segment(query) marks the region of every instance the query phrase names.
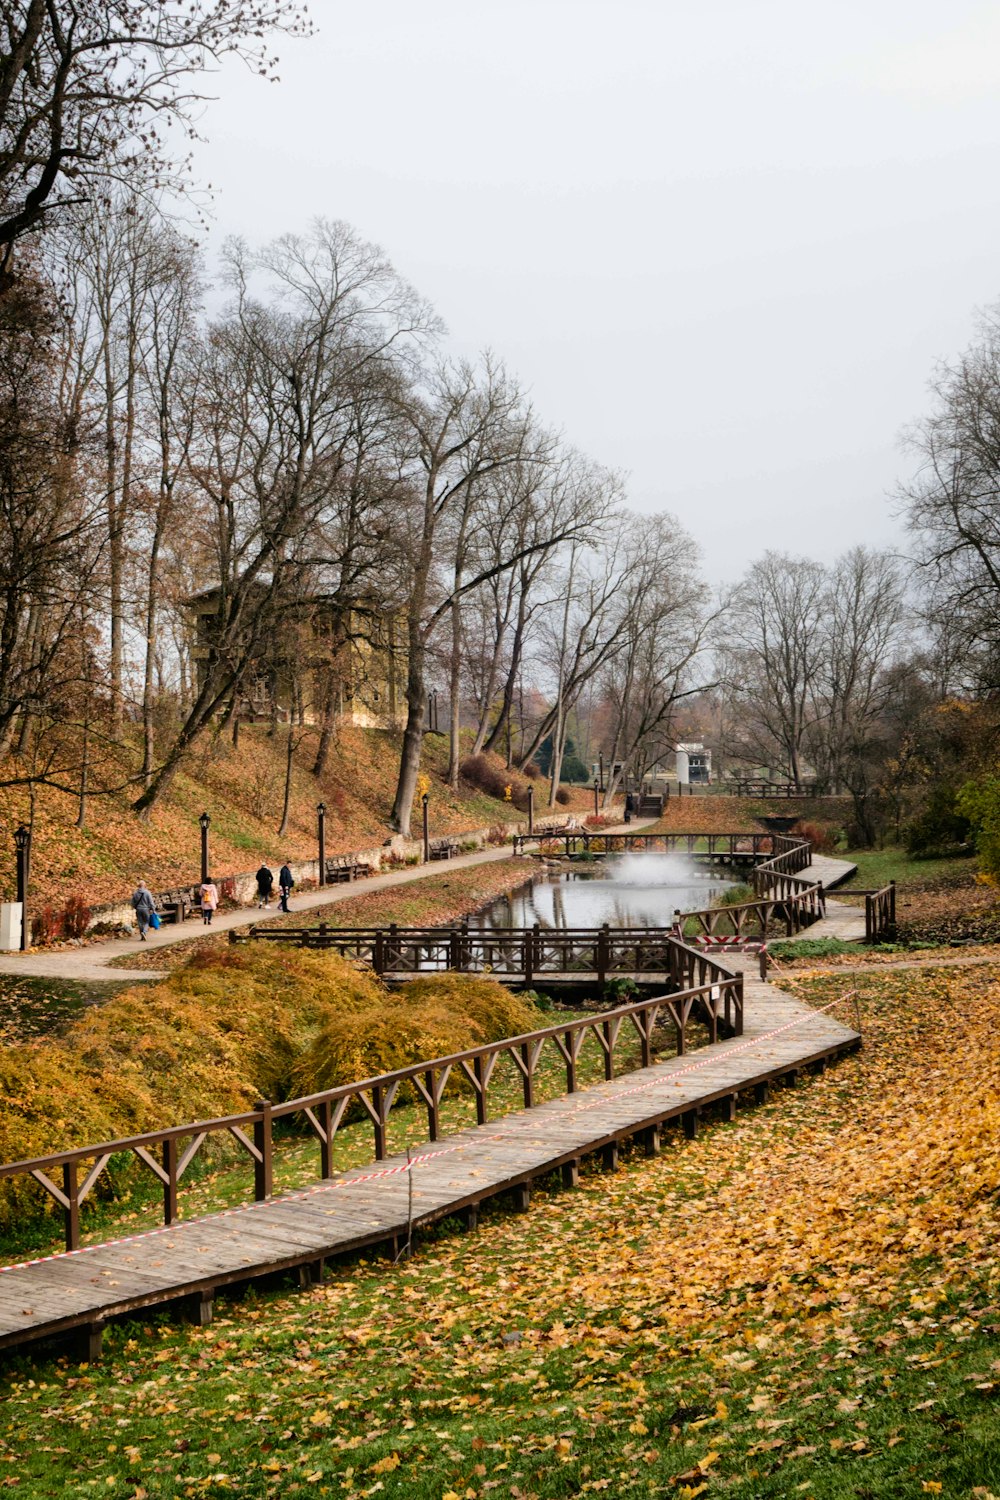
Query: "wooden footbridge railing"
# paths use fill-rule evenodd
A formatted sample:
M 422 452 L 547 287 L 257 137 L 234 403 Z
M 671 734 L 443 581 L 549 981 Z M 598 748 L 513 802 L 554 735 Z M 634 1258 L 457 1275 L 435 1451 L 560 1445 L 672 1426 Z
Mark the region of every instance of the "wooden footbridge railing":
M 865 941 L 871 943 L 894 938 L 896 934 L 896 881 L 890 881 L 888 885 L 876 891 L 865 891 L 865 922 L 866 928 Z
M 666 927 L 640 928 L 542 928 L 538 923 L 529 928 L 473 927 L 465 923 L 447 927 L 338 928 L 323 924 L 313 927 L 294 928 L 259 925 L 229 931 L 229 943 L 275 942 L 339 952 L 346 957 L 367 964 L 380 976 L 395 977 L 442 971 L 491 974 L 505 982 L 532 984 L 537 978 L 563 976 L 594 980 L 601 985 L 618 976 L 644 976 L 677 989 L 717 982 L 726 975 L 706 967 L 706 957 L 679 940 L 675 929 Z
M 798 845 L 802 841 L 768 833 L 715 833 L 672 831 L 637 833 L 608 833 L 585 830 L 543 830 L 534 833 L 515 835 L 512 842 L 514 855 L 525 853 L 529 846 L 570 858 L 636 852 L 682 853 L 696 859 L 706 859 L 711 863 L 756 864 L 776 853 L 782 843 Z
M 683 967 L 707 977 L 689 988 L 439 1058 L 419 1062 L 393 1072 L 275 1104 L 264 1100 L 240 1114 L 184 1124 L 140 1135 L 65 1150 L 0 1167 L 0 1181 L 31 1177 L 63 1211 L 66 1248 L 74 1251 L 81 1243 L 81 1208 L 104 1175 L 113 1158 L 131 1153 L 163 1186 L 163 1220 L 168 1226 L 179 1219 L 179 1189 L 186 1170 L 209 1138 L 229 1136 L 253 1162 L 253 1201 L 263 1202 L 272 1196 L 274 1158 L 273 1123 L 295 1119 L 318 1139 L 321 1179 L 333 1178 L 333 1140 L 348 1116 L 366 1118 L 373 1127 L 375 1160 L 389 1156 L 389 1115 L 405 1086 L 411 1089 L 426 1108 L 430 1142 L 438 1141 L 441 1131 L 440 1106 L 448 1080 L 459 1077 L 474 1095 L 478 1124 L 486 1123 L 489 1113 L 489 1091 L 499 1062 L 508 1057 L 520 1079 L 525 1110 L 535 1107 L 535 1078 L 544 1049 L 555 1049 L 565 1066 L 566 1094 L 577 1092 L 580 1051 L 588 1042 L 599 1049 L 606 1081 L 615 1078 L 616 1052 L 624 1036 L 638 1036 L 641 1068 L 649 1067 L 654 1059 L 654 1028 L 672 1026 L 677 1055 L 685 1053 L 688 1024 L 697 1017 L 707 1026 L 711 1041 L 743 1033 L 743 977 L 698 953 L 684 950 L 690 957 Z
M 675 915 L 681 931 L 690 934 L 691 926 L 697 926 L 699 936 L 763 940 L 780 924 L 789 938 L 825 915 L 825 894 L 822 883 L 799 875 L 811 863 L 811 846 L 807 841 L 776 835 L 773 840 L 775 848 L 772 855 L 754 866 L 751 877 L 758 899 L 751 902 L 718 906 Z

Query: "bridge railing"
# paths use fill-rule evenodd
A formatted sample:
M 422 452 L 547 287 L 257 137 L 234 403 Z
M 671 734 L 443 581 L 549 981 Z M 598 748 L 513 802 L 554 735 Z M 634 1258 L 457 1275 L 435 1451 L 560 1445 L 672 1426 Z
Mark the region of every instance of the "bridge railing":
M 664 927 L 618 928 L 605 924 L 598 928 L 546 928 L 536 924 L 529 928 L 475 927 L 465 923 L 453 926 L 427 927 L 343 928 L 327 926 L 295 928 L 258 925 L 228 933 L 230 943 L 275 942 L 335 951 L 350 959 L 365 963 L 381 976 L 447 971 L 494 974 L 506 981 L 515 978 L 529 984 L 547 974 L 580 974 L 603 984 L 617 974 L 662 976 L 672 989 L 719 982 L 729 971 L 706 968 L 706 956 L 679 940 L 676 930 Z
M 708 856 L 717 860 L 740 861 L 751 857 L 759 861 L 775 853 L 777 836 L 768 833 L 663 831 L 651 833 L 606 833 L 586 830 L 542 831 L 532 834 L 518 834 L 513 837 L 513 850 L 515 854 L 523 853 L 528 846 L 546 847 L 570 857 L 591 854 L 597 855 L 632 852 L 678 852 L 694 856 Z
M 687 1029 L 693 1017 L 703 1021 L 713 1042 L 722 1034 L 741 1034 L 743 1025 L 743 978 L 692 950 L 687 970 L 710 976 L 706 981 L 682 990 L 405 1067 L 395 1071 L 276 1104 L 261 1099 L 250 1111 L 75 1148 L 0 1166 L 0 1181 L 28 1177 L 34 1180 L 63 1211 L 66 1249 L 77 1250 L 81 1241 L 81 1208 L 114 1158 L 131 1153 L 163 1186 L 163 1222 L 169 1226 L 179 1218 L 179 1189 L 186 1170 L 209 1138 L 229 1135 L 253 1161 L 253 1201 L 264 1201 L 272 1196 L 274 1167 L 273 1122 L 298 1117 L 319 1141 L 321 1179 L 334 1176 L 333 1141 L 348 1117 L 365 1117 L 373 1129 L 375 1160 L 389 1155 L 389 1116 L 403 1089 L 410 1089 L 426 1109 L 430 1142 L 441 1138 L 441 1100 L 451 1078 L 461 1079 L 474 1094 L 477 1123 L 489 1119 L 490 1089 L 499 1061 L 509 1058 L 520 1080 L 525 1109 L 536 1105 L 536 1076 L 544 1049 L 554 1049 L 565 1066 L 565 1093 L 578 1091 L 580 1050 L 589 1040 L 600 1049 L 605 1080 L 612 1079 L 624 1036 L 638 1036 L 641 1068 L 654 1062 L 654 1029 L 659 1025 L 672 1026 L 678 1056 L 686 1051 Z
M 896 935 L 896 881 L 890 881 L 888 885 L 876 891 L 865 893 L 865 922 L 866 928 L 865 941 L 870 943 L 893 939 Z

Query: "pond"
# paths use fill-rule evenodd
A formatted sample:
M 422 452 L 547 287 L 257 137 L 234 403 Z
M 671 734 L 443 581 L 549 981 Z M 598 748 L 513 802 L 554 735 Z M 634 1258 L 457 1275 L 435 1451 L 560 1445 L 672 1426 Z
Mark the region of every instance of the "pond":
M 679 854 L 629 853 L 590 867 L 578 866 L 561 871 L 541 870 L 522 886 L 502 895 L 476 914 L 475 924 L 494 928 L 531 926 L 537 922 L 542 927 L 594 928 L 606 923 L 616 927 L 669 926 L 675 911 L 696 909 L 712 905 L 735 881 L 720 874 L 717 868 L 706 869 Z

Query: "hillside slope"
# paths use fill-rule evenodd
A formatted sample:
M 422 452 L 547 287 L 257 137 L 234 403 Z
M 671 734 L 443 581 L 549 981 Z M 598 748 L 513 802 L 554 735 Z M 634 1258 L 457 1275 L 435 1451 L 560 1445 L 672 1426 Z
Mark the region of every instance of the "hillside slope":
M 307 730 L 296 750 L 287 832 L 278 838 L 284 787 L 286 740 L 283 728 L 271 739 L 265 726 L 242 726 L 237 749 L 226 735 L 208 742 L 179 775 L 147 822 L 140 822 L 129 808 L 135 789 L 90 798 L 85 828 L 76 828 L 77 797 L 48 786 L 37 787 L 31 878 L 32 904 L 59 903 L 77 896 L 91 907 L 123 898 L 141 876 L 156 890 L 198 880 L 200 865 L 199 816 L 204 809 L 211 815 L 210 864 L 216 876 L 252 870 L 264 859 L 274 868 L 283 861 L 316 857 L 316 803 L 326 804 L 326 847 L 329 854 L 382 843 L 390 835 L 389 820 L 399 762 L 399 735 L 385 730 L 342 728 L 323 779 L 311 775 L 317 735 Z M 432 837 L 519 819 L 514 807 L 465 785 L 454 795 L 443 782 L 448 750 L 444 735 L 426 736 L 423 769 L 430 798 L 430 824 Z M 11 835 L 18 822 L 29 817 L 29 797 L 25 787 L 0 787 L 0 856 L 0 899 L 13 899 L 15 869 Z M 101 768 L 107 785 L 123 778 L 112 764 Z M 419 798 L 411 831 L 420 836 Z M 582 790 L 573 797 L 584 806 L 588 795 Z

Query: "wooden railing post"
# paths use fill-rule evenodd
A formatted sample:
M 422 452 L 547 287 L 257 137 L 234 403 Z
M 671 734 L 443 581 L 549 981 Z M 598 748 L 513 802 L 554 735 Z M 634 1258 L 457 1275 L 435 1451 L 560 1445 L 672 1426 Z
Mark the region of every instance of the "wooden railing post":
M 423 1075 L 428 1099 L 427 1107 L 428 1119 L 428 1137 L 430 1141 L 435 1142 L 440 1138 L 440 1110 L 435 1085 L 435 1078 L 433 1070 L 429 1070 Z
M 388 1156 L 386 1115 L 384 1105 L 384 1091 L 382 1085 L 376 1083 L 372 1089 L 372 1104 L 375 1116 L 373 1121 L 375 1160 L 383 1160 Z
M 384 973 L 385 963 L 384 940 L 384 934 L 382 929 L 378 929 L 375 934 L 373 957 L 373 967 L 376 974 L 380 976 Z
M 610 924 L 604 923 L 598 934 L 596 961 L 598 983 L 602 985 L 606 982 L 608 972 L 610 965 Z
M 80 1242 L 80 1209 L 78 1191 L 78 1168 L 76 1160 L 63 1164 L 63 1192 L 66 1199 L 64 1210 L 64 1231 L 66 1248 L 70 1251 L 78 1249 Z
M 866 894 L 865 899 L 865 940 L 868 944 L 873 941 L 874 929 L 874 898 L 871 894 Z
M 605 1042 L 604 1050 L 604 1071 L 606 1080 L 611 1081 L 614 1077 L 614 1070 L 613 1051 L 614 1041 L 610 1022 L 604 1021 L 601 1026 Z
M 255 1201 L 261 1202 L 271 1198 L 273 1186 L 272 1103 L 266 1100 L 258 1100 L 254 1107 L 260 1114 L 260 1118 L 254 1122 L 254 1144 L 258 1154 L 254 1162 L 254 1187 Z
M 480 1126 L 487 1122 L 487 1108 L 484 1060 L 483 1055 L 477 1055 L 473 1060 L 473 1070 L 476 1081 L 476 1100 L 477 1122 Z
M 333 1110 L 332 1101 L 325 1099 L 320 1106 L 320 1122 L 323 1132 L 320 1143 L 321 1159 L 321 1180 L 329 1180 L 334 1176 L 333 1167 L 333 1131 L 332 1126 Z
M 520 1049 L 522 1068 L 523 1099 L 525 1108 L 529 1109 L 534 1107 L 534 1076 L 532 1048 L 530 1043 L 522 1043 Z
M 567 1032 L 564 1036 L 566 1051 L 566 1069 L 567 1093 L 572 1094 L 576 1092 L 577 1077 L 576 1064 L 572 1032 Z
M 166 1175 L 163 1188 L 164 1224 L 168 1226 L 176 1222 L 178 1215 L 178 1180 L 177 1176 L 178 1156 L 178 1144 L 176 1136 L 163 1141 L 162 1152 L 162 1165 Z

